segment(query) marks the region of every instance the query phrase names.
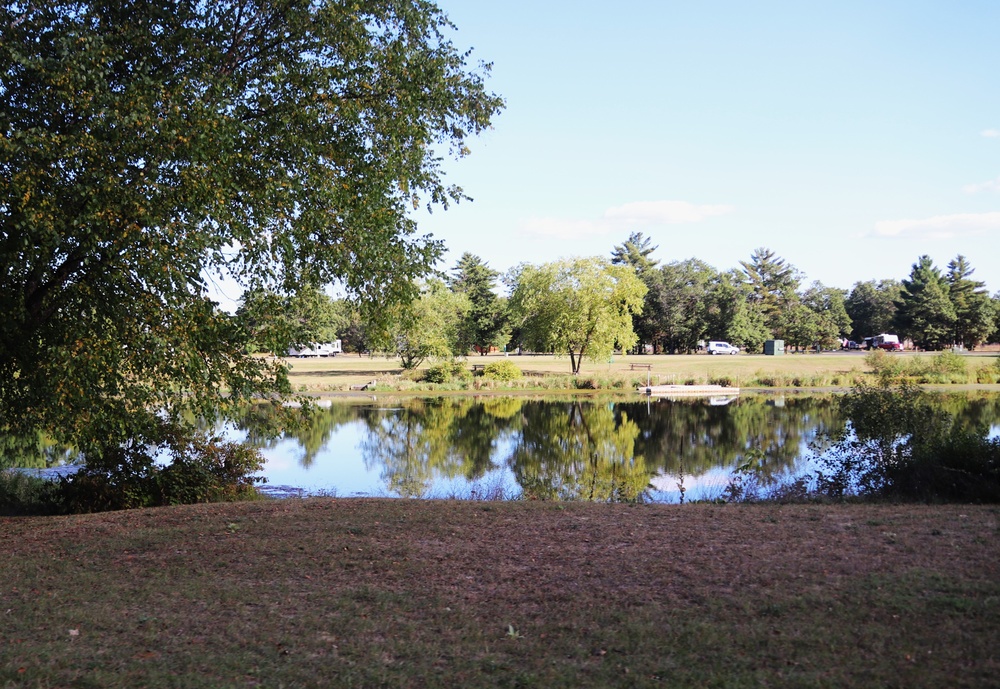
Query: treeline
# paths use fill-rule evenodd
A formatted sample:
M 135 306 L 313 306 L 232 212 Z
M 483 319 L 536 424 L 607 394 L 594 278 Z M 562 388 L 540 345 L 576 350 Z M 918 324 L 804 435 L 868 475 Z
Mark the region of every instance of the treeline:
M 991 298 L 982 282 L 972 279 L 973 267 L 960 254 L 941 271 L 927 255 L 918 258 L 906 280 L 885 279 L 857 282 L 850 291 L 815 282 L 806 284 L 803 273 L 768 248 L 759 248 L 737 267 L 723 272 L 695 258 L 662 264 L 652 256 L 657 247 L 639 232 L 613 248 L 609 257 L 567 259 L 540 265 L 522 264 L 502 275 L 475 255 L 466 252 L 451 270 L 420 282 L 413 301 L 371 317 L 347 300 L 332 299 L 315 286 L 287 296 L 261 290 L 246 293 L 238 313 L 240 322 L 251 331 L 260 350 L 283 354 L 290 345 L 340 339 L 346 352 L 379 352 L 398 357 L 408 369 L 429 358 L 445 358 L 498 349 L 569 353 L 574 372 L 578 371 L 580 358 L 602 359 L 616 348 L 659 353 L 690 353 L 706 340 L 724 340 L 751 352 L 760 352 L 766 339 L 781 339 L 790 348 L 837 348 L 845 338 L 860 342 L 866 337 L 892 331 L 924 351 L 960 346 L 970 350 L 1000 339 L 1000 292 Z

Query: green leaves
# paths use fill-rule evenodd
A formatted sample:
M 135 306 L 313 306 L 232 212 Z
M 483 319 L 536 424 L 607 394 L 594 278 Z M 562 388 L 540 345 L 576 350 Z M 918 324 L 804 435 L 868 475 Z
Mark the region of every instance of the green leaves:
M 471 67 L 447 37 L 453 29 L 439 9 L 421 0 L 213 3 L 172 0 L 157 4 L 40 1 L 0 3 L 0 292 L 5 298 L 5 318 L 0 326 L 0 416 L 11 429 L 50 429 L 59 440 L 120 440 L 141 432 L 162 409 L 175 419 L 251 396 L 288 390 L 282 367 L 251 356 L 250 331 L 209 301 L 209 285 L 217 278 L 234 277 L 242 286 L 293 294 L 305 286 L 338 282 L 371 318 L 373 330 L 385 323 L 394 305 L 415 297 L 414 281 L 429 271 L 441 253 L 441 242 L 419 235 L 410 210 L 418 204 L 447 204 L 463 198 L 461 190 L 444 182 L 434 149 L 464 150 L 466 137 L 488 127 L 503 101 L 484 87 L 488 66 Z
M 647 288 L 631 266 L 613 265 L 601 257 L 557 261 L 540 266 L 524 265 L 516 277 L 510 303 L 515 325 L 519 326 L 524 345 L 536 351 L 566 352 L 570 355 L 573 374 L 578 374 L 581 360 L 585 355 L 594 360 L 608 359 L 616 346 L 628 350 L 637 340 L 632 323 L 632 314 L 641 313 Z

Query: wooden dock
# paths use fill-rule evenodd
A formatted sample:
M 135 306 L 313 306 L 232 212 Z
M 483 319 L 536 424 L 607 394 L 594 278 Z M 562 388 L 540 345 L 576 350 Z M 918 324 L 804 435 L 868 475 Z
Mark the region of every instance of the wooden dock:
M 726 387 L 718 385 L 674 385 L 657 385 L 641 386 L 637 388 L 638 393 L 650 396 L 730 396 L 739 395 L 740 391 L 739 387 Z

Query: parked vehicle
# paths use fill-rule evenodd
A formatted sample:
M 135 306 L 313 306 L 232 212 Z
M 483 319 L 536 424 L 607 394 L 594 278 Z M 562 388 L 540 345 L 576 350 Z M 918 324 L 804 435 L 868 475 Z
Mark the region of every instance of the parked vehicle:
M 880 335 L 865 338 L 865 349 L 871 350 L 874 349 L 882 349 L 888 351 L 902 351 L 903 347 L 899 340 L 898 336 L 894 334 L 880 334 Z
M 707 346 L 707 354 L 724 354 L 735 355 L 740 352 L 740 348 L 726 342 L 718 341 L 710 341 Z
M 335 356 L 342 352 L 342 341 L 338 339 L 332 342 L 324 343 L 312 343 L 301 348 L 290 348 L 288 351 L 288 356 L 301 358 L 310 357 L 326 357 Z
M 842 341 L 841 349 L 850 350 L 858 350 L 862 349 L 862 345 L 852 340 L 846 339 Z

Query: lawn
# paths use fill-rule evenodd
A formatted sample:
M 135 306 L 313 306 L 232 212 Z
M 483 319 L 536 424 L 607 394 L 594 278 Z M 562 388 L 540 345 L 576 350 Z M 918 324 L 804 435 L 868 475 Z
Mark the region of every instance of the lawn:
M 997 508 L 968 506 L 827 505 L 634 505 L 311 499 L 180 507 L 54 518 L 0 519 L 0 686 L 7 687 L 669 687 L 994 687 L 1000 672 L 1000 516 Z
M 632 365 L 649 366 L 648 380 L 654 384 L 706 383 L 727 379 L 730 384 L 742 387 L 847 387 L 868 370 L 863 352 L 825 352 L 773 356 L 740 354 L 736 356 L 686 355 L 617 355 L 610 361 L 599 362 L 583 361 L 580 378 L 593 378 L 606 384 L 618 380 L 625 388 L 647 383 L 646 368 L 632 369 Z M 320 392 L 348 391 L 350 387 L 376 381 L 383 387 L 406 390 L 407 383 L 398 359 L 347 354 L 331 358 L 289 359 L 291 382 L 297 391 Z M 569 358 L 549 355 L 510 355 L 509 359 L 525 372 L 529 384 L 572 387 Z M 997 351 L 967 353 L 963 357 L 970 371 L 997 362 Z M 485 357 L 471 356 L 465 361 L 470 369 L 473 364 L 484 364 L 504 358 L 504 354 L 494 354 Z M 906 352 L 895 356 L 904 361 L 919 358 L 930 358 L 935 354 Z

